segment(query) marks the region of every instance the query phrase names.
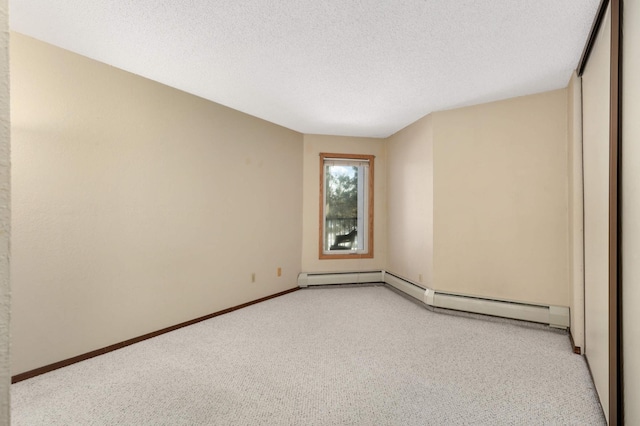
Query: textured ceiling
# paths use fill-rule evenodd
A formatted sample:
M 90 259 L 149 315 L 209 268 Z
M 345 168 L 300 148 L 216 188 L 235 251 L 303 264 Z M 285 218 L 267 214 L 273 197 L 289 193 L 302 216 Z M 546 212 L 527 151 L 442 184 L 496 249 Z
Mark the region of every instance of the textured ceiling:
M 69 50 L 264 119 L 304 133 L 386 137 L 430 112 L 565 87 L 579 59 L 601 0 L 245 0 L 10 0 L 11 29 Z

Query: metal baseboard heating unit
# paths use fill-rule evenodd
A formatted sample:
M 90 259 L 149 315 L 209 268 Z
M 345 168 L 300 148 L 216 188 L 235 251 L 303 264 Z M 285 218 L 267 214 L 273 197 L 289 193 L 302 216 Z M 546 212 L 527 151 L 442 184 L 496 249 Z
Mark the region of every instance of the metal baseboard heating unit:
M 387 272 L 383 273 L 385 283 L 430 306 L 448 309 L 494 316 L 547 324 L 552 327 L 566 329 L 570 324 L 570 316 L 568 307 L 545 305 L 530 304 L 519 302 L 492 299 L 435 291 L 431 289 L 421 287 L 414 283 Z
M 385 271 L 369 271 L 367 272 L 324 273 L 301 273 L 298 277 L 298 285 L 302 288 L 312 286 L 348 284 L 384 283 L 429 306 L 440 308 L 540 323 L 547 324 L 552 327 L 565 329 L 570 326 L 570 316 L 568 307 L 548 305 L 531 304 L 513 301 L 492 299 L 437 291 L 428 288 L 424 288 L 410 281 Z
M 385 283 L 410 296 L 422 302 L 426 303 L 425 294 L 428 290 L 399 277 L 389 273 L 385 272 L 383 276 Z
M 346 284 L 382 283 L 383 283 L 383 275 L 382 271 L 370 271 L 366 272 L 357 272 L 335 273 L 301 273 L 298 277 L 298 286 L 302 288 L 313 286 L 327 285 Z
M 521 320 L 547 324 L 552 327 L 561 328 L 566 328 L 570 326 L 569 308 L 549 305 L 539 305 L 500 300 L 496 300 L 453 294 L 434 292 L 433 297 L 433 306 L 443 308 Z

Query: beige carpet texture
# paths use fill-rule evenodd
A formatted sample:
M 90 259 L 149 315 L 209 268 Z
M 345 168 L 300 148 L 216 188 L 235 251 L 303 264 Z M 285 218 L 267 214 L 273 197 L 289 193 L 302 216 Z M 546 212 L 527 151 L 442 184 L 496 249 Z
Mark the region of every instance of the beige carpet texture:
M 12 385 L 12 424 L 16 426 L 59 425 L 606 425 L 584 357 L 572 353 L 568 333 L 537 324 L 431 311 L 384 286 L 309 288 L 253 305 L 107 354 Z

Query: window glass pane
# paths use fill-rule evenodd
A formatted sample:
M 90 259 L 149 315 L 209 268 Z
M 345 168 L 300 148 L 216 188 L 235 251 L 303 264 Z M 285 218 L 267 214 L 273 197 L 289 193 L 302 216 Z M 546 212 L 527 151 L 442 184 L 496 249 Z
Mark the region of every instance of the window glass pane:
M 324 251 L 358 250 L 358 218 L 362 216 L 361 200 L 359 203 L 359 187 L 360 169 L 364 167 L 348 165 L 325 164 L 325 226 Z

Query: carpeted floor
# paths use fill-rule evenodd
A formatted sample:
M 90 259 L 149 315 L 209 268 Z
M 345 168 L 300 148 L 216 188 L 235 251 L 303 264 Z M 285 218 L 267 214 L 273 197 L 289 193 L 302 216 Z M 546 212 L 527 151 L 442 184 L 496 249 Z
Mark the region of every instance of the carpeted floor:
M 469 424 L 478 425 L 600 425 L 605 423 L 584 358 L 572 353 L 567 333 L 537 325 L 434 313 L 383 286 L 306 289 L 239 310 L 12 386 L 12 425 L 455 425 Z

